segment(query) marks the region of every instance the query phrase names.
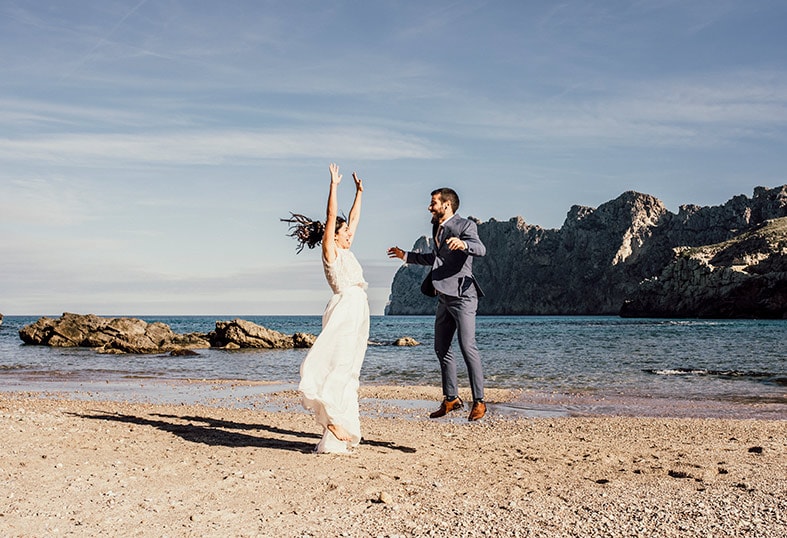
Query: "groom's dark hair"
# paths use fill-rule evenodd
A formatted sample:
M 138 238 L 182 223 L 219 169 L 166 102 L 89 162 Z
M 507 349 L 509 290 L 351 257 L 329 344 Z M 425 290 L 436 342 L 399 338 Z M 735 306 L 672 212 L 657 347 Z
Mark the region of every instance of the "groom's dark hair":
M 449 202 L 452 207 L 453 212 L 455 212 L 459 209 L 460 202 L 459 198 L 457 194 L 454 190 L 450 188 L 445 187 L 434 190 L 431 193 L 432 196 L 439 194 L 442 200 Z

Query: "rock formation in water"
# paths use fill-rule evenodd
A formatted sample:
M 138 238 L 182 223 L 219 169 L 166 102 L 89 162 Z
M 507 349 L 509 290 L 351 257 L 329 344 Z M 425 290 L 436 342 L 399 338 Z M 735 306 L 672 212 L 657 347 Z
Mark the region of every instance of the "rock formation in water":
M 273 349 L 306 348 L 311 347 L 316 337 L 305 333 L 297 333 L 290 335 L 278 332 L 242 319 L 237 319 L 230 321 L 216 321 L 216 330 L 208 334 L 211 346 L 232 349 L 244 348 Z
M 65 312 L 59 319 L 43 317 L 19 330 L 20 337 L 25 344 L 58 347 L 91 347 L 102 353 L 135 353 L 142 354 L 176 352 L 188 349 L 202 349 L 212 347 L 221 347 L 227 349 L 252 348 L 274 348 L 283 349 L 299 347 L 310 347 L 316 337 L 305 333 L 286 335 L 244 320 L 216 321 L 216 330 L 206 334 L 197 333 L 181 334 L 174 333 L 167 324 L 159 322 L 148 323 L 137 318 L 105 318 L 90 314 L 84 315 Z
M 134 318 L 105 318 L 90 314 L 85 315 L 70 313 L 65 313 L 58 319 L 43 317 L 19 330 L 20 339 L 28 345 L 45 345 L 53 347 L 90 347 L 104 353 L 159 353 L 182 349 L 197 349 L 211 347 L 205 335 L 195 334 L 175 334 L 167 324 L 159 322 L 150 323 Z
M 656 315 L 646 297 L 659 293 L 657 276 L 678 262 L 678 254 L 689 249 L 720 244 L 765 225 L 767 220 L 787 217 L 787 189 L 786 185 L 772 189 L 756 187 L 752 199 L 740 194 L 721 206 L 702 207 L 691 205 L 681 206 L 677 214 L 669 212 L 661 201 L 647 194 L 628 192 L 596 208 L 574 205 L 560 229 L 547 229 L 527 224 L 520 216 L 505 222 L 479 222 L 479 234 L 487 249 L 487 256 L 474 260 L 474 272 L 486 295 L 479 303 L 479 315 L 614 315 L 622 312 L 629 316 Z M 404 266 L 395 274 L 386 315 L 430 314 L 434 312 L 435 300 L 422 295 L 419 288 L 428 268 L 420 266 Z M 753 268 L 759 276 L 744 287 L 749 295 L 782 289 L 786 278 L 783 269 L 785 254 L 778 241 L 771 241 L 768 251 L 755 254 L 771 261 Z M 714 308 L 709 304 L 699 310 L 662 309 L 660 315 L 699 315 L 711 317 L 750 317 L 756 308 L 741 301 L 739 310 L 732 294 L 724 308 Z M 694 297 L 716 297 L 715 293 L 693 289 L 718 285 L 715 280 L 678 281 L 689 273 L 672 269 L 671 289 L 689 293 Z M 787 304 L 776 302 L 758 311 L 766 317 L 782 317 L 787 311 Z M 429 249 L 431 239 L 422 237 L 414 244 L 414 249 Z M 741 242 L 741 249 L 754 248 L 754 241 Z M 774 236 L 784 238 L 777 225 Z
M 105 318 L 90 314 L 64 313 L 59 319 L 43 317 L 19 330 L 19 336 L 25 344 L 55 347 L 85 347 L 94 348 L 101 353 L 124 353 L 147 354 L 168 352 L 172 355 L 189 355 L 188 350 L 210 348 L 233 349 L 287 349 L 312 347 L 317 337 L 312 334 L 301 332 L 288 335 L 242 319 L 215 322 L 215 330 L 206 334 L 202 333 L 176 334 L 167 325 L 160 322 L 149 323 L 135 318 Z M 402 337 L 389 345 L 404 346 L 420 345 L 411 337 Z

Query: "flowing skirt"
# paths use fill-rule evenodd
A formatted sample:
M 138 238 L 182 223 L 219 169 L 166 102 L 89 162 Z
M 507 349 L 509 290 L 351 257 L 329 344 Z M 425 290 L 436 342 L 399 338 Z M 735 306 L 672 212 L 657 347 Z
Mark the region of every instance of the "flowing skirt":
M 359 377 L 368 342 L 370 317 L 366 291 L 358 286 L 351 286 L 331 297 L 323 315 L 321 332 L 301 365 L 299 389 L 303 396 L 302 400 L 304 408 L 314 411 L 316 420 L 323 428 L 323 437 L 316 449 L 317 452 L 347 452 L 348 445 L 357 446 L 361 439 L 358 399 Z M 341 426 L 352 438 L 351 442 L 340 441 L 326 428 L 330 424 Z

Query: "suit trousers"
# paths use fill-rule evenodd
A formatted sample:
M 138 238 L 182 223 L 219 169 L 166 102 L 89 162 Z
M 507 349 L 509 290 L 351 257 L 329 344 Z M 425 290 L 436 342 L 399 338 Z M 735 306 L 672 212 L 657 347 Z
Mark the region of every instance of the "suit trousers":
M 445 397 L 453 397 L 458 396 L 457 373 L 455 358 L 451 348 L 454 335 L 457 334 L 460 349 L 467 367 L 470 386 L 474 400 L 483 399 L 484 395 L 484 382 L 482 365 L 476 341 L 476 314 L 478 298 L 473 288 L 468 296 L 454 297 L 439 293 L 435 322 L 434 348 L 440 364 L 441 370 L 443 393 Z

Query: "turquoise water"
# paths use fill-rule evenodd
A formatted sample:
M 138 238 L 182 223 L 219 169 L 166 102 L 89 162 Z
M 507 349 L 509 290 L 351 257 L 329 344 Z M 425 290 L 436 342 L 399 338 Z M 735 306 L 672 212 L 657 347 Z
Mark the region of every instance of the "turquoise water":
M 723 405 L 765 406 L 779 418 L 787 418 L 787 320 L 681 320 L 625 319 L 614 317 L 478 317 L 477 335 L 488 387 L 521 389 L 534 400 L 569 402 L 584 397 L 593 399 L 595 406 L 648 405 L 683 405 L 687 402 L 713 401 Z M 38 318 L 7 316 L 0 328 L 0 387 L 14 386 L 14 391 L 29 384 L 140 379 L 232 379 L 297 383 L 299 366 L 306 350 L 200 350 L 198 356 L 186 357 L 126 355 L 102 355 L 88 349 L 60 349 L 23 345 L 18 336 L 18 329 Z M 432 316 L 372 316 L 369 347 L 362 371 L 361 383 L 396 385 L 439 385 L 439 370 L 432 348 Z M 243 316 L 248 320 L 288 334 L 299 331 L 319 334 L 320 316 Z M 147 321 L 162 321 L 179 333 L 211 331 L 217 321 L 231 318 L 210 316 L 141 317 Z M 400 336 L 410 336 L 423 343 L 411 348 L 390 346 L 391 342 Z M 460 359 L 460 387 L 468 386 Z

